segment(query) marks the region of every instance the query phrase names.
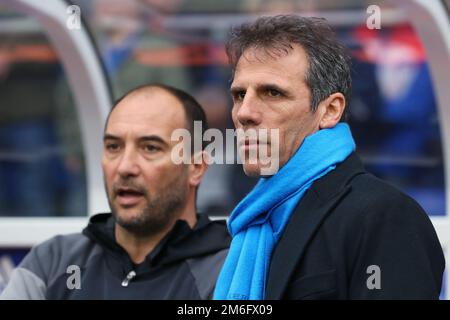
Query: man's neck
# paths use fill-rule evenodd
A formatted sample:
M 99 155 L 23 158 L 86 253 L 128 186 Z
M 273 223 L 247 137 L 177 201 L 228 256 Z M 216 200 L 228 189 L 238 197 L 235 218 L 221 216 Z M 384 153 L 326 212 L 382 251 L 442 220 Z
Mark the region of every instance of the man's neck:
M 164 237 L 168 234 L 175 224 L 177 220 L 181 219 L 186 221 L 192 229 L 195 225 L 197 220 L 195 214 L 187 219 L 183 216 L 171 222 L 165 229 L 160 232 L 156 234 L 146 236 L 138 235 L 130 232 L 122 227 L 116 223 L 115 232 L 116 241 L 121 247 L 125 249 L 133 263 L 138 264 L 142 263 L 145 259 L 148 254 L 154 250 L 154 249 Z
M 115 232 L 116 241 L 121 247 L 125 249 L 133 263 L 138 264 L 143 262 L 145 258 L 157 245 L 167 232 L 165 231 L 149 236 L 139 236 L 132 233 L 122 227 L 116 223 Z

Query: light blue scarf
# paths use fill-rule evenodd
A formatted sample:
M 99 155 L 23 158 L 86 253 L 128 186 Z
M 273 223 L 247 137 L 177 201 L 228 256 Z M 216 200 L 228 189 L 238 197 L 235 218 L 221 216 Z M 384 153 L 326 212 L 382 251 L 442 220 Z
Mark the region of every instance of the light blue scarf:
M 228 223 L 228 227 L 232 240 L 229 252 L 218 278 L 214 294 L 214 299 L 221 299 L 241 300 L 254 299 L 259 300 L 264 299 L 267 275 L 272 252 L 282 233 L 291 215 L 299 202 L 312 183 L 332 170 L 355 150 L 355 145 L 349 126 L 344 123 L 340 123 L 331 129 L 323 129 L 305 138 L 301 146 L 294 155 L 274 176 L 267 178 L 261 178 L 254 188 L 237 206 L 231 214 Z

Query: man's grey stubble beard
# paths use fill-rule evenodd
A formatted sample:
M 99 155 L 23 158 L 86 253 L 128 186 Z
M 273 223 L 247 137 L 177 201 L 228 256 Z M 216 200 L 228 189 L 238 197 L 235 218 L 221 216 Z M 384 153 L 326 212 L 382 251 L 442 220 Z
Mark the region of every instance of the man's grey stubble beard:
M 186 198 L 187 191 L 183 184 L 183 179 L 176 179 L 177 183 L 170 188 L 170 190 L 163 190 L 159 192 L 159 194 L 152 197 L 147 190 L 144 195 L 146 206 L 134 217 L 130 219 L 124 219 L 119 213 L 120 208 L 117 208 L 113 200 L 109 194 L 108 199 L 112 213 L 116 221 L 116 223 L 129 232 L 139 237 L 150 236 L 164 231 L 179 215 L 179 210 L 183 205 Z

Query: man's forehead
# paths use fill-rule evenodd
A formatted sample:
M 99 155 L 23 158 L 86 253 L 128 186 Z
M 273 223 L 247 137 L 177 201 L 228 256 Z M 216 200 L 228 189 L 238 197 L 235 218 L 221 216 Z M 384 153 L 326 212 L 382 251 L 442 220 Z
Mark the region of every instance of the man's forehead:
M 164 89 L 160 88 L 146 88 L 132 93 L 122 99 L 115 108 L 116 109 L 126 113 L 133 109 L 136 113 L 147 114 L 164 114 L 160 111 L 166 109 L 166 113 L 182 110 L 181 102 L 175 97 Z
M 185 125 L 185 116 L 183 107 L 179 101 L 169 93 L 160 90 L 153 92 L 145 92 L 134 94 L 124 98 L 112 111 L 108 121 L 107 129 L 121 128 L 126 129 L 136 128 L 143 129 L 148 128 L 148 130 L 155 129 L 166 129 L 170 130 Z
M 287 82 L 291 81 L 290 77 L 303 80 L 306 71 L 308 67 L 307 62 L 307 57 L 305 52 L 301 46 L 293 44 L 291 50 L 287 51 L 266 51 L 265 49 L 257 48 L 250 48 L 244 51 L 237 64 L 235 69 L 232 81 L 232 85 L 238 84 L 242 81 L 253 79 L 254 73 L 262 73 L 271 74 L 270 79 L 266 78 L 263 82 L 277 80 L 283 82 Z
M 251 46 L 245 49 L 240 57 L 237 62 L 238 65 L 241 60 L 253 61 L 257 61 L 262 63 L 270 61 L 275 61 L 291 55 L 297 53 L 298 53 L 302 56 L 307 57 L 306 51 L 300 44 L 294 43 L 281 43 L 277 45 L 259 46 Z

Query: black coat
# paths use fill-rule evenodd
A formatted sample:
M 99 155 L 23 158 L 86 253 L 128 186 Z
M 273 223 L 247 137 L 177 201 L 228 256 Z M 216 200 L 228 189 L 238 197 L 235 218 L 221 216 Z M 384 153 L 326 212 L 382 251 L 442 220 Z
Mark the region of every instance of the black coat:
M 266 288 L 266 299 L 437 299 L 440 293 L 445 262 L 442 250 L 434 229 L 426 213 L 413 199 L 365 171 L 357 155 L 353 153 L 334 170 L 313 184 L 298 205 L 273 253 Z

